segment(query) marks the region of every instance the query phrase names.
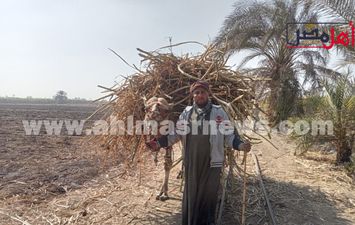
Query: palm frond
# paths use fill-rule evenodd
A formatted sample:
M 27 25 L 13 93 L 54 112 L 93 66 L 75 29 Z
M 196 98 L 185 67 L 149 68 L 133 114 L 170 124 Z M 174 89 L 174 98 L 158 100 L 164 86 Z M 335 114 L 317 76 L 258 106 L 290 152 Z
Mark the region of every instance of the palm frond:
M 345 20 L 350 21 L 355 19 L 354 13 L 355 7 L 355 1 L 353 0 L 318 0 L 316 4 L 325 13 L 329 15 L 334 15 L 335 12 L 339 17 L 340 17 Z

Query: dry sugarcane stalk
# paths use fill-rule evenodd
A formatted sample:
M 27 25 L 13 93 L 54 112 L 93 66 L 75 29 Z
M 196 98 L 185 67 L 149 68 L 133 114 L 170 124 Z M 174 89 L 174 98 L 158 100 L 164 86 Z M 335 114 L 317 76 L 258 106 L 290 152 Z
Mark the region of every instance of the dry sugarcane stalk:
M 241 222 L 242 220 L 242 225 L 245 225 L 246 221 L 245 213 L 246 211 L 246 199 L 247 183 L 247 175 L 246 171 L 247 167 L 246 168 L 247 162 L 247 152 L 244 152 L 243 160 L 244 164 L 244 171 L 243 188 L 243 193 L 242 212 L 241 216 L 242 214 Z
M 175 167 L 177 165 L 182 161 L 182 157 L 179 157 L 174 163 L 171 168 L 171 169 Z
M 229 166 L 228 171 L 228 173 L 225 179 L 224 180 L 222 194 L 221 198 L 220 203 L 218 214 L 217 221 L 217 225 L 221 225 L 223 211 L 225 198 L 227 186 L 227 182 L 229 177 L 231 176 L 232 172 L 232 168 L 233 167 Z
M 154 96 L 168 98 L 173 105 L 172 116 L 171 120 L 175 122 L 184 108 L 192 103 L 189 94 L 189 88 L 192 82 L 201 79 L 210 82 L 212 95 L 212 102 L 221 104 L 228 114 L 231 119 L 243 120 L 249 116 L 253 105 L 255 96 L 253 88 L 253 83 L 258 82 L 249 77 L 248 74 L 243 74 L 228 67 L 224 58 L 220 56 L 223 52 L 213 46 L 205 46 L 205 51 L 199 55 L 192 56 L 190 55 L 176 56 L 171 53 L 161 53 L 157 51 L 149 52 L 137 48 L 145 68 L 140 70 L 136 68 L 136 73 L 130 76 L 125 78 L 122 82 L 110 88 L 103 87 L 106 97 L 111 97 L 111 100 L 103 108 L 97 111 L 109 113 L 113 117 L 127 124 L 127 117 L 132 115 L 135 120 L 143 120 L 144 116 L 143 97 L 150 98 Z M 115 152 L 132 160 L 126 161 L 130 164 L 140 162 L 139 157 L 143 160 L 147 157 L 141 157 L 142 154 L 147 154 L 147 152 L 132 148 L 132 141 L 136 138 L 128 135 L 109 135 L 101 137 L 97 136 L 93 137 L 98 141 L 103 142 L 110 152 Z M 128 65 L 132 67 L 115 52 L 110 50 Z M 144 145 L 139 145 L 138 148 L 144 148 Z M 166 48 L 174 46 L 174 45 L 164 47 Z
M 277 225 L 276 220 L 273 213 L 272 207 L 267 194 L 262 178 L 261 174 L 260 169 L 259 163 L 256 155 L 252 152 L 252 156 L 255 164 L 255 172 L 259 180 L 260 185 L 262 189 L 265 199 L 268 209 L 269 215 L 272 221 L 272 223 L 273 225 Z

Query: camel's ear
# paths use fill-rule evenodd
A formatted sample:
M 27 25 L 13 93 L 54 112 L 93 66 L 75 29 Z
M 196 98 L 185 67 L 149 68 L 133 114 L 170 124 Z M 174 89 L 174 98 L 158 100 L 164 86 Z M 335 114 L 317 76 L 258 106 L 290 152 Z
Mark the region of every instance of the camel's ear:
M 150 107 L 158 101 L 158 98 L 154 96 L 154 97 L 151 98 L 145 101 L 144 104 L 145 108 L 149 108 Z
M 172 110 L 174 105 L 173 103 L 169 103 L 168 106 L 169 110 Z

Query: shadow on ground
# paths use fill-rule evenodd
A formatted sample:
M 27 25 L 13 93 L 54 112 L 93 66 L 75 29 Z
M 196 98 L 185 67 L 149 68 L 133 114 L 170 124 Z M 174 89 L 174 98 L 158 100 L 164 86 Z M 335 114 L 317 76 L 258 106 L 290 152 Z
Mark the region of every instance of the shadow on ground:
M 274 213 L 277 224 L 288 225 L 352 225 L 353 221 L 341 217 L 342 211 L 335 207 L 336 203 L 327 197 L 325 193 L 307 186 L 301 186 L 291 182 L 281 182 L 265 177 L 263 179 Z M 254 177 L 250 177 L 247 183 L 248 187 L 248 197 L 247 224 L 251 224 L 255 225 L 262 224 L 272 224 L 268 213 L 266 204 L 258 180 Z M 223 214 L 223 218 L 222 225 L 240 224 L 242 195 L 242 180 L 234 175 L 227 187 L 227 196 L 226 203 Z
M 132 224 L 150 224 L 155 225 L 159 224 L 164 225 L 180 225 L 181 223 L 181 212 L 179 213 L 173 213 L 165 211 L 161 211 L 159 210 L 155 212 L 151 212 L 150 214 L 136 222 Z

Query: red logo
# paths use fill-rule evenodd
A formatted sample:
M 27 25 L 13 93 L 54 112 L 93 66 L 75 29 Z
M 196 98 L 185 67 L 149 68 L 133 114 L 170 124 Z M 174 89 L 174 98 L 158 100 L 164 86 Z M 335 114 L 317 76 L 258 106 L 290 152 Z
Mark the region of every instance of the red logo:
M 217 124 L 218 124 L 222 123 L 223 119 L 223 117 L 219 115 L 217 115 L 215 120 Z

